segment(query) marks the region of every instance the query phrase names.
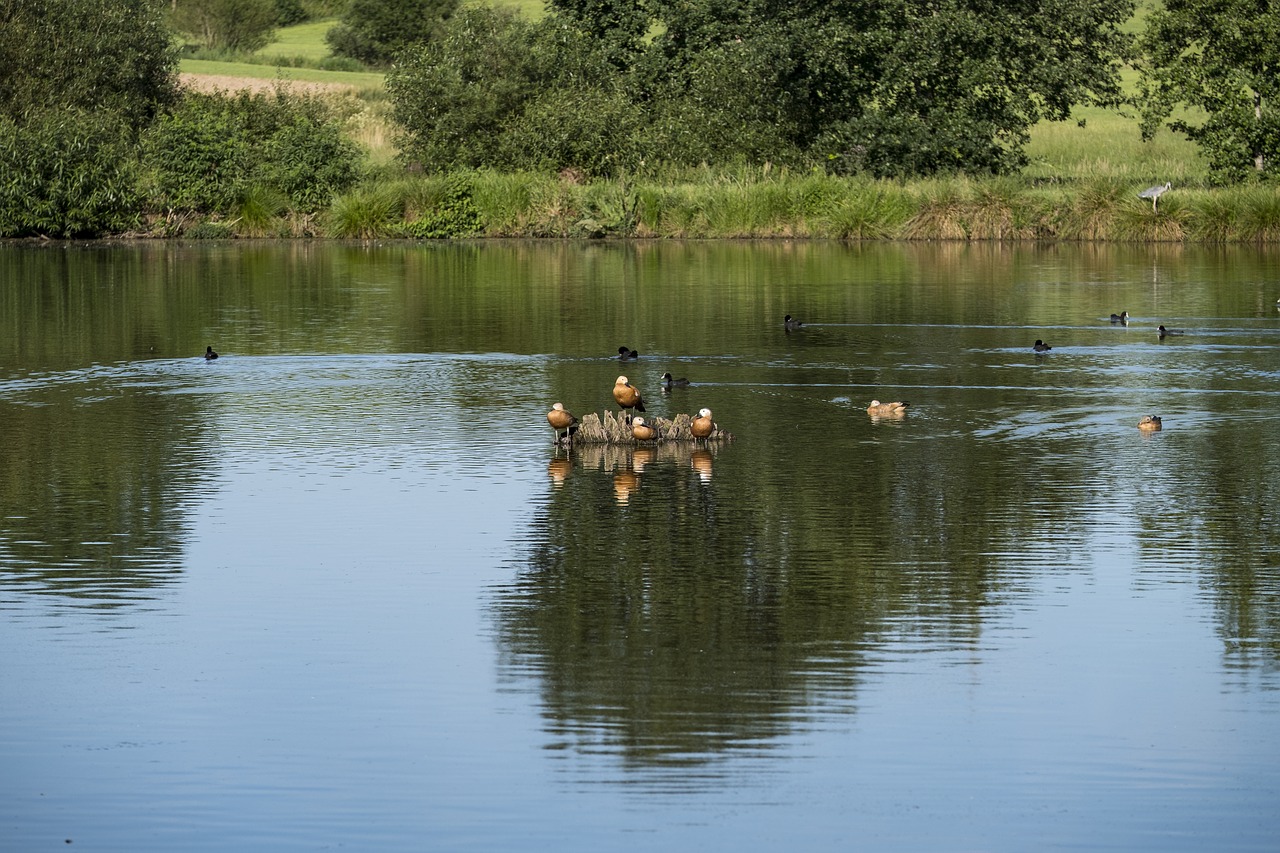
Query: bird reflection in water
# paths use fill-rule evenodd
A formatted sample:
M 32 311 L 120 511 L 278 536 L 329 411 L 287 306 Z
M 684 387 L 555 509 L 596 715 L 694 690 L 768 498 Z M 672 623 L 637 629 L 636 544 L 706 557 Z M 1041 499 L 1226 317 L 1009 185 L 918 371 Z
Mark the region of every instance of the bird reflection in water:
M 627 505 L 631 495 L 639 485 L 639 478 L 636 472 L 628 469 L 616 472 L 613 479 L 613 487 L 616 504 Z
M 706 449 L 699 449 L 693 451 L 690 456 L 690 463 L 692 468 L 698 475 L 702 483 L 706 484 L 710 482 L 712 475 L 712 463 L 713 459 L 711 451 Z
M 553 487 L 557 489 L 563 486 L 564 482 L 572 472 L 573 468 L 573 462 L 569 457 L 557 455 L 552 457 L 548 464 L 548 474 L 552 481 Z

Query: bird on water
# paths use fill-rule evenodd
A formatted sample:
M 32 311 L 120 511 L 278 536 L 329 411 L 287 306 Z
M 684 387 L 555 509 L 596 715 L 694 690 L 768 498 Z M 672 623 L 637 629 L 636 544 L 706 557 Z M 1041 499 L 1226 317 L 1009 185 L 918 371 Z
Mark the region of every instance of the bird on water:
M 1033 346 L 1033 350 L 1038 353 L 1047 352 L 1053 348 L 1042 340 L 1037 339 Z
M 1153 212 L 1157 212 L 1158 198 L 1173 187 L 1169 181 L 1164 184 L 1149 187 L 1138 194 L 1139 198 L 1150 199 L 1153 205 Z
M 895 417 L 904 415 L 910 403 L 900 401 L 886 402 L 882 402 L 878 400 L 872 400 L 867 408 L 867 412 L 874 417 Z
M 639 357 L 639 353 L 635 350 L 631 349 L 624 345 L 618 348 L 619 360 L 631 360 Z
M 1160 416 L 1149 415 L 1142 418 L 1137 425 L 1140 430 L 1149 431 L 1157 431 L 1162 429 L 1162 420 Z
M 1110 322 L 1114 324 L 1119 323 L 1124 325 L 1128 325 L 1129 314 L 1126 310 L 1119 314 L 1112 313 L 1110 316 Z
M 671 372 L 666 372 L 661 377 L 665 390 L 669 390 L 675 387 L 682 387 L 689 386 L 691 382 L 686 378 L 673 378 Z
M 204 355 L 205 360 L 213 360 L 219 357 L 218 353 L 214 351 L 210 345 L 206 347 L 206 352 Z
M 1161 324 L 1158 328 L 1158 336 L 1162 339 L 1168 336 L 1175 336 L 1184 334 L 1183 330 L 1173 329 L 1168 329 Z
M 795 319 L 788 313 L 784 318 L 784 329 L 789 330 L 799 329 L 803 327 L 803 323 L 797 319 Z

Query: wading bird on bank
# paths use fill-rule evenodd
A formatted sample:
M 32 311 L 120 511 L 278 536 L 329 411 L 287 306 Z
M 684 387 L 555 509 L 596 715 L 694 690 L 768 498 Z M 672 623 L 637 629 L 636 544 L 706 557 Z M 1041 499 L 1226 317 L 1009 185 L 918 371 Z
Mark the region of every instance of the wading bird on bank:
M 1138 194 L 1141 199 L 1151 199 L 1153 206 L 1153 212 L 1157 212 L 1158 201 L 1159 197 L 1172 188 L 1171 182 L 1167 182 L 1163 185 L 1149 187 Z

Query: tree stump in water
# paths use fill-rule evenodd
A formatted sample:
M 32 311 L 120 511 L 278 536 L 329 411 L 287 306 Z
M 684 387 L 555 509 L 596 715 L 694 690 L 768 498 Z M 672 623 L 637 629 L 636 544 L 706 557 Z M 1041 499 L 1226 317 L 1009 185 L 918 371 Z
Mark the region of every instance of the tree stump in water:
M 602 444 L 623 444 L 634 445 L 674 441 L 687 442 L 703 441 L 692 436 L 691 427 L 692 415 L 680 414 L 673 419 L 658 417 L 645 417 L 645 423 L 655 428 L 659 434 L 655 442 L 638 442 L 632 435 L 630 423 L 623 415 L 606 411 L 599 415 L 594 413 L 588 414 L 581 419 L 571 439 L 571 443 Z M 706 441 L 731 441 L 733 436 L 716 425 Z

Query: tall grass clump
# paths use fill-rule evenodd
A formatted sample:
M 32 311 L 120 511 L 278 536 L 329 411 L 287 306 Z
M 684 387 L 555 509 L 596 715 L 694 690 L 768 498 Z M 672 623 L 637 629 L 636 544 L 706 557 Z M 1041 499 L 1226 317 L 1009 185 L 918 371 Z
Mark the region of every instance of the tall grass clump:
M 888 239 L 899 236 L 905 224 L 911 217 L 915 209 L 912 201 L 900 185 L 885 181 L 871 182 L 851 182 L 845 192 L 834 197 L 827 206 L 825 211 L 817 216 L 820 235 L 849 240 L 865 240 Z
M 939 178 L 911 185 L 915 211 L 903 226 L 901 236 L 915 240 L 961 240 L 970 238 L 969 218 L 971 211 L 965 182 L 957 178 Z
M 391 236 L 400 232 L 404 219 L 404 200 L 402 194 L 403 188 L 399 185 L 381 185 L 363 186 L 335 197 L 326 215 L 326 232 L 333 237 L 347 239 L 377 239 Z
M 485 225 L 485 233 L 490 236 L 517 236 L 526 232 L 535 217 L 535 199 L 544 196 L 557 181 L 550 176 L 531 172 L 499 173 L 481 169 L 473 175 L 472 199 Z

